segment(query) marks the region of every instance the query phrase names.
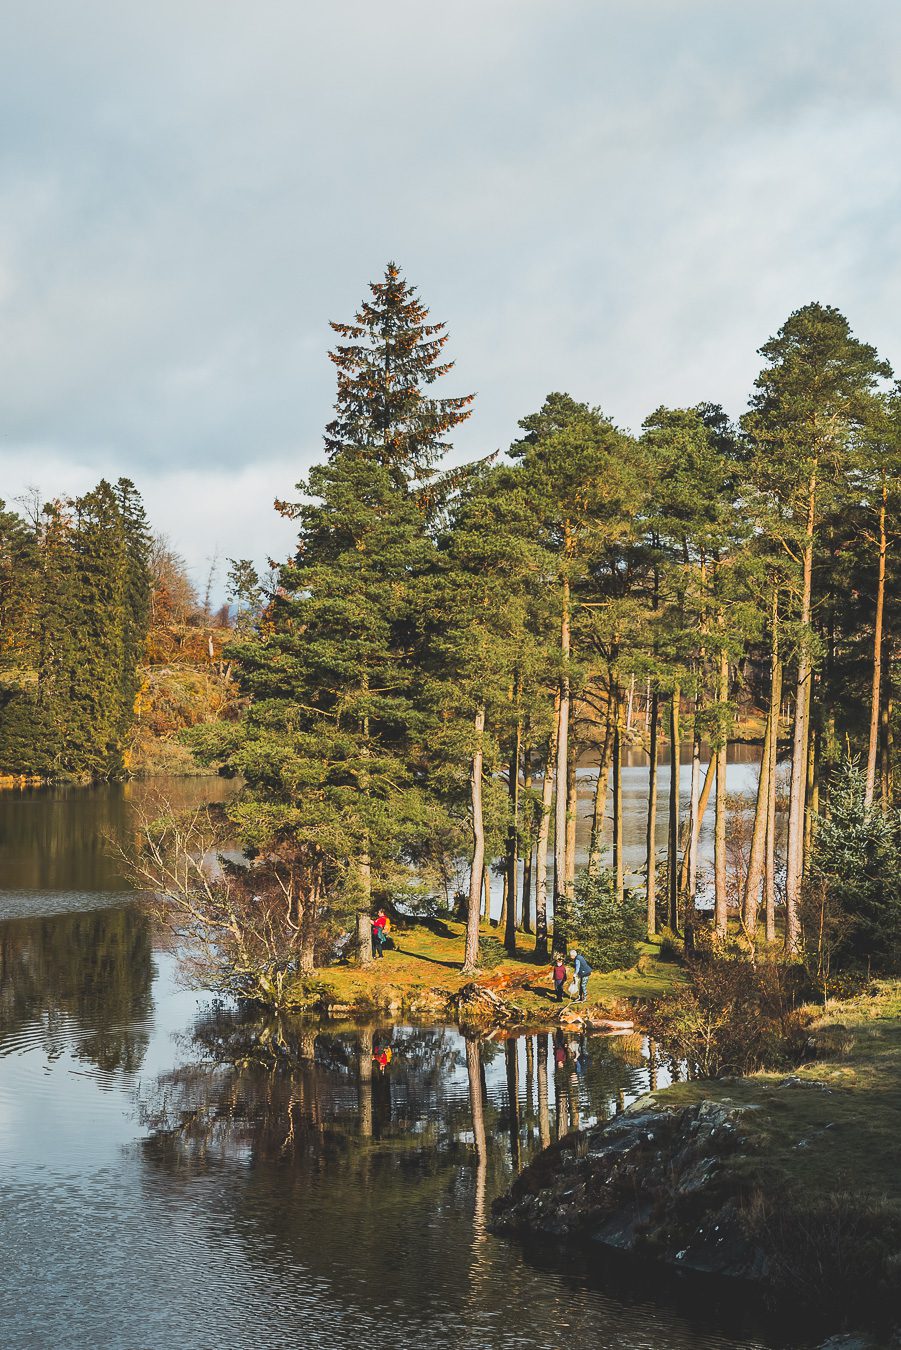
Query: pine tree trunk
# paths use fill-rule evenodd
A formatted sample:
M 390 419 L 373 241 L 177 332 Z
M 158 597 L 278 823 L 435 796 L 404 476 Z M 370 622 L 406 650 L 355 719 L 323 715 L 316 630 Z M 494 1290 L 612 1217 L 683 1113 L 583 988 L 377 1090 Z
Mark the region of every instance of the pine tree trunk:
M 771 662 L 771 695 L 764 737 L 749 859 L 742 900 L 742 922 L 748 936 L 753 940 L 757 932 L 760 887 L 764 871 L 767 827 L 767 814 L 769 798 L 770 751 L 771 739 L 775 732 L 778 709 L 774 715 L 772 696 L 773 666 Z M 773 597 L 772 630 L 774 643 L 779 640 L 775 637 L 778 625 L 778 591 L 774 586 Z
M 819 755 L 820 731 L 814 728 L 809 737 L 804 842 L 804 854 L 803 875 L 806 877 L 813 844 L 815 821 L 819 806 Z
M 490 867 L 486 865 L 484 868 L 484 882 L 483 886 L 484 906 L 484 915 L 486 919 L 490 919 L 491 889 L 491 874 Z
M 714 927 L 716 935 L 721 938 L 726 937 L 728 916 L 726 850 L 727 770 L 728 743 L 724 722 L 720 729 L 716 754 L 715 844 L 714 875 L 715 882 Z M 721 707 L 728 701 L 728 656 L 724 649 L 720 656 L 718 699 Z
M 624 899 L 623 828 L 622 797 L 622 760 L 620 718 L 620 702 L 618 692 L 614 707 L 615 714 L 613 742 L 613 851 L 614 897 L 617 902 L 623 903 Z
M 678 883 L 679 879 L 678 856 L 679 828 L 679 767 L 680 751 L 679 708 L 681 693 L 678 683 L 673 690 L 670 706 L 670 779 L 668 835 L 668 925 L 674 933 L 678 930 Z
M 888 809 L 892 803 L 894 790 L 893 781 L 893 732 L 892 665 L 891 661 L 892 649 L 890 638 L 886 634 L 883 662 L 883 690 L 881 720 L 881 796 L 884 809 Z
M 646 846 L 646 918 L 648 937 L 652 938 L 657 930 L 656 897 L 656 845 L 658 730 L 658 694 L 656 690 L 650 695 L 650 708 L 648 728 L 649 738 L 649 768 Z
M 559 949 L 565 944 L 569 912 L 569 896 L 567 888 L 566 867 L 567 790 L 569 755 L 570 681 L 569 670 L 570 648 L 570 606 L 569 583 L 565 578 L 563 585 L 563 597 L 561 627 L 561 653 L 563 672 L 561 676 L 556 755 L 556 791 L 554 861 L 554 941 Z
M 507 859 L 507 904 L 504 940 L 505 949 L 511 954 L 515 954 L 518 886 L 518 862 L 520 795 L 520 771 L 522 732 L 521 720 L 517 720 L 509 769 L 508 784 L 510 799 L 511 822 L 508 836 Z
M 771 661 L 771 711 L 773 726 L 769 749 L 766 819 L 766 839 L 764 881 L 765 938 L 768 945 L 772 945 L 776 940 L 775 899 L 776 798 L 777 791 L 778 740 L 781 716 L 782 686 L 782 665 L 779 653 L 778 624 L 774 628 Z
M 506 925 L 508 905 L 508 897 L 509 875 L 506 864 L 503 869 L 502 880 L 502 892 L 500 912 L 497 921 L 491 920 L 491 927 L 499 927 L 506 932 Z
M 604 736 L 599 762 L 598 777 L 594 792 L 591 839 L 588 864 L 588 872 L 592 877 L 599 874 L 603 847 L 604 824 L 612 745 L 612 732 L 613 720 L 610 700 L 608 705 Z
M 692 902 L 694 897 L 690 890 L 690 845 L 692 830 L 692 822 L 690 818 L 685 823 L 681 840 L 682 856 L 679 875 L 679 894 L 691 894 Z M 697 831 L 699 835 L 715 781 L 715 756 L 711 755 L 701 789 L 697 812 Z
M 357 958 L 361 965 L 370 965 L 373 959 L 372 942 L 372 923 L 371 916 L 368 910 L 360 910 L 357 914 L 357 925 L 356 936 Z
M 886 577 L 887 541 L 886 529 L 887 485 L 886 475 L 883 470 L 882 489 L 879 516 L 879 548 L 877 594 L 874 628 L 873 663 L 870 717 L 865 792 L 865 803 L 868 808 L 874 801 L 881 704 L 882 657 L 883 646 L 884 605 Z
M 567 896 L 571 897 L 574 892 L 576 837 L 577 813 L 577 782 L 575 756 L 571 748 L 567 772 L 567 816 L 566 820 L 565 879 Z
M 803 577 L 800 619 L 801 639 L 796 686 L 787 848 L 785 946 L 790 955 L 798 954 L 800 946 L 799 904 L 804 862 L 805 809 L 812 664 L 807 631 L 811 621 L 813 547 L 816 512 L 816 470 L 809 482 L 806 534 L 803 552 Z
M 555 716 L 550 735 L 542 785 L 541 810 L 536 848 L 536 953 L 542 960 L 548 957 L 547 886 L 547 864 L 551 811 L 554 785 L 554 763 L 556 752 L 556 740 L 559 709 L 555 700 Z
M 530 748 L 525 751 L 524 760 L 524 778 L 523 787 L 525 818 L 528 824 L 524 834 L 525 845 L 521 907 L 521 930 L 529 935 L 532 931 L 531 909 L 534 868 L 534 843 L 535 805 L 532 799 L 533 776 L 532 771 L 532 752 Z
M 484 874 L 485 840 L 482 787 L 483 771 L 483 746 L 485 722 L 485 709 L 482 705 L 475 714 L 474 727 L 475 742 L 472 756 L 470 781 L 473 841 L 473 856 L 470 877 L 467 923 L 463 969 L 469 973 L 477 967 L 479 959 L 479 937 L 480 905 Z
M 700 829 L 700 795 L 701 787 L 700 776 L 701 768 L 699 735 L 697 729 L 697 718 L 695 718 L 695 726 L 692 737 L 692 754 L 687 849 L 687 889 L 680 885 L 680 891 L 690 904 L 694 904 L 697 887 L 698 853 Z

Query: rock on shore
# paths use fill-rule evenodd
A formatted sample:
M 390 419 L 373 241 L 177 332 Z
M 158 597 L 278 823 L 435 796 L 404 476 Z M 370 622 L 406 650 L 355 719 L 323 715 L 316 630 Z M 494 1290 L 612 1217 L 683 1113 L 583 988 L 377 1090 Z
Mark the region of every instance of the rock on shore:
M 755 1147 L 743 1123 L 750 1108 L 707 1101 L 684 1107 L 659 1106 L 653 1097 L 645 1097 L 617 1116 L 582 1133 L 570 1135 L 541 1153 L 496 1203 L 491 1227 L 495 1233 L 579 1238 L 696 1271 L 756 1281 L 768 1278 L 768 1260 L 743 1223 L 739 1210 L 742 1200 L 729 1160 Z

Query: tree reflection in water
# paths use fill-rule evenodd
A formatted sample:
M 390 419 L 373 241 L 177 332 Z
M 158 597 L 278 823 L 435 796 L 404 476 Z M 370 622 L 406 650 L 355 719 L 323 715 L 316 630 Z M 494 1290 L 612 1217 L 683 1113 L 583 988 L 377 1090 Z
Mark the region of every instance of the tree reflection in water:
M 21 1038 L 41 1043 L 51 1061 L 66 1050 L 106 1074 L 134 1075 L 140 1068 L 147 1048 L 153 973 L 149 927 L 146 917 L 132 906 L 30 919 L 9 919 L 0 924 L 0 1042 L 15 1042 Z

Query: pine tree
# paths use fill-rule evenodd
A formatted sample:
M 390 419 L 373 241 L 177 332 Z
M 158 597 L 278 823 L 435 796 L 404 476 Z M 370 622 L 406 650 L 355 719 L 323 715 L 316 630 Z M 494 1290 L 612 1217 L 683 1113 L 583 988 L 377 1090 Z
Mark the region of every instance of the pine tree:
M 305 500 L 278 508 L 300 523 L 295 557 L 280 569 L 278 588 L 256 634 L 233 646 L 237 678 L 251 702 L 241 723 L 202 736 L 207 756 L 218 755 L 245 778 L 247 788 L 231 814 L 247 847 L 277 852 L 290 873 L 291 902 L 301 937 L 300 968 L 312 969 L 317 935 L 327 914 L 345 922 L 351 907 L 368 907 L 374 895 L 384 901 L 410 889 L 426 866 L 437 820 L 422 782 L 422 742 L 426 734 L 421 687 L 427 622 L 422 606 L 436 552 L 421 491 L 443 448 L 443 436 L 467 416 L 470 399 L 432 400 L 426 389 L 451 366 L 438 360 L 446 339 L 392 263 L 353 323 L 332 325 L 347 342 L 330 354 L 338 369 L 336 413 L 326 432 L 327 461 L 297 485 Z
M 326 428 L 325 447 L 330 460 L 343 453 L 386 468 L 397 488 L 408 489 L 430 477 L 449 445 L 447 434 L 470 415 L 474 395 L 443 399 L 432 398 L 427 392 L 431 385 L 454 367 L 440 358 L 448 338 L 444 323 L 427 323 L 429 313 L 394 262 L 389 263 L 382 281 L 370 283 L 371 298 L 363 303 L 352 324 L 332 322 L 333 331 L 346 340 L 329 354 L 338 371 L 336 415 Z
M 768 522 L 772 535 L 797 558 L 801 575 L 798 602 L 798 637 L 786 880 L 786 947 L 795 954 L 800 944 L 799 902 L 804 863 L 805 822 L 814 656 L 812 621 L 814 556 L 824 510 L 831 497 L 846 486 L 851 438 L 865 417 L 873 387 L 892 372 L 872 347 L 853 337 L 847 320 L 836 309 L 813 303 L 791 314 L 776 336 L 759 349 L 767 364 L 758 378 L 744 426 L 752 444 L 751 478 L 770 507 Z

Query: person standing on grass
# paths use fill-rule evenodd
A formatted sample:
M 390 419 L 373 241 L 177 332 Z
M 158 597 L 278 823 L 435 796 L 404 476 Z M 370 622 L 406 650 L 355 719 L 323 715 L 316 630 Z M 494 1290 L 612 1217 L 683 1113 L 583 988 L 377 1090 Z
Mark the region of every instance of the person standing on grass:
M 555 992 L 556 1002 L 563 1002 L 563 993 L 566 977 L 566 969 L 564 957 L 561 953 L 555 953 L 552 970 Z
M 389 922 L 385 909 L 379 909 L 376 919 L 372 921 L 373 954 L 382 960 L 384 949 L 388 943 Z
M 571 948 L 570 955 L 574 964 L 574 978 L 577 984 L 578 991 L 576 997 L 577 1001 L 582 1002 L 587 1001 L 587 986 L 588 978 L 592 972 L 592 968 L 582 954 L 578 952 L 576 948 Z

